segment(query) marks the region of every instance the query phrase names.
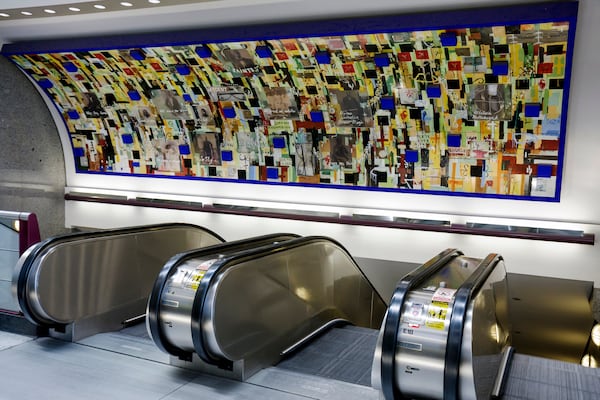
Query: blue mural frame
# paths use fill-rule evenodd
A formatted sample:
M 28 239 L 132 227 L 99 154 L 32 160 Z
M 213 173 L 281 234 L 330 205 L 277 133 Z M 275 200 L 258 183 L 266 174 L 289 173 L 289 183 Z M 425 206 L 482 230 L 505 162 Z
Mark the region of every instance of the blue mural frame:
M 578 2 L 552 2 L 446 11 L 352 18 L 313 20 L 300 22 L 260 24 L 218 28 L 135 34 L 17 42 L 4 45 L 1 53 L 7 57 L 29 54 L 128 49 L 167 46 L 201 45 L 206 43 L 297 38 L 320 36 L 350 35 L 437 30 L 448 30 L 501 25 L 531 24 L 551 22 L 568 22 L 569 27 L 565 60 L 558 154 L 554 196 L 546 197 L 418 189 L 406 189 L 395 187 L 380 187 L 288 182 L 284 183 L 265 180 L 240 180 L 212 177 L 153 175 L 132 173 L 76 171 L 78 173 L 175 179 L 193 179 L 237 183 L 243 183 L 359 190 L 382 191 L 400 193 L 542 201 L 559 202 L 563 175 L 568 103 L 578 7 Z M 40 87 L 48 94 L 48 88 Z M 500 64 L 494 68 L 503 68 Z

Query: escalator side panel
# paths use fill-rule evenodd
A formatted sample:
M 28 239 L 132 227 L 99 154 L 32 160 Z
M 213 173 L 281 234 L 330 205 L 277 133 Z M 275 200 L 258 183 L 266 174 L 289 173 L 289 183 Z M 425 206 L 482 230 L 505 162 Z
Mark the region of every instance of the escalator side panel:
M 510 344 L 509 329 L 509 321 L 507 312 L 508 300 L 508 289 L 506 272 L 503 261 L 500 261 L 483 285 L 470 302 L 467 311 L 464 322 L 461 352 L 458 398 L 462 400 L 490 398 L 494 384 L 503 356 L 502 352 Z
M 207 290 L 220 267 L 215 261 L 220 260 L 229 255 L 255 248 L 271 245 L 299 237 L 297 235 L 280 233 L 249 238 L 232 242 L 223 243 L 174 255 L 163 267 L 155 281 L 153 288 L 148 300 L 146 324 L 150 336 L 158 347 L 164 352 L 183 359 L 189 359 L 195 348 L 201 358 L 210 360 L 210 356 L 197 350 L 202 349 L 201 338 L 197 333 L 201 330 L 195 322 L 199 319 L 191 317 L 199 314 L 205 300 Z
M 144 313 L 145 304 L 155 278 L 163 264 L 173 253 L 218 243 L 222 240 L 197 226 L 172 224 L 163 226 L 153 226 L 147 229 L 126 229 L 123 234 L 117 230 L 104 233 L 81 234 L 55 238 L 22 262 L 20 271 L 16 271 L 13 280 L 13 289 L 18 295 L 20 304 L 25 304 L 28 310 L 27 317 L 38 325 L 55 327 L 81 321 L 97 320 L 101 325 L 119 324 L 123 317 L 130 318 Z M 114 318 L 119 321 L 109 321 Z
M 208 290 L 199 325 L 206 350 L 214 360 L 229 360 L 234 366 L 240 362 L 244 364 L 244 377 L 248 377 L 260 369 L 277 363 L 283 356 L 284 352 L 333 320 L 344 320 L 363 327 L 376 328 L 380 326 L 385 310 L 385 303 L 368 283 L 357 265 L 345 249 L 331 239 L 319 237 L 304 237 L 261 250 L 251 252 L 222 261 L 228 267 L 214 279 Z

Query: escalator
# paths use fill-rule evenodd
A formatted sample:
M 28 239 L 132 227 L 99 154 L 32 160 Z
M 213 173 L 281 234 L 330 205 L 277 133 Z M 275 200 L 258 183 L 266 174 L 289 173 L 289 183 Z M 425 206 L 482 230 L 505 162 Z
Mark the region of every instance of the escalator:
M 162 282 L 150 297 L 155 312 L 149 312 L 149 329 L 156 344 L 172 355 L 174 364 L 219 374 L 245 381 L 262 369 L 277 368 L 368 386 L 373 381 L 386 398 L 480 398 L 490 395 L 497 378 L 503 350 L 509 342 L 506 328 L 508 324 L 506 274 L 501 257 L 493 254 L 484 259 L 471 258 L 454 249 L 444 251 L 406 277 L 400 282 L 388 307 L 343 246 L 331 239 L 322 237 L 303 237 L 297 239 L 245 251 L 226 257 L 199 257 L 183 262 L 171 259 L 170 272 L 163 274 Z M 187 267 L 191 262 L 204 276 L 192 285 L 185 280 L 197 281 Z M 478 386 L 485 381 L 485 389 Z
M 34 324 L 44 329 L 51 335 L 75 341 L 99 332 L 120 329 L 123 324 L 144 314 L 147 301 L 157 275 L 164 264 L 174 253 L 224 242 L 222 238 L 212 231 L 191 224 L 159 224 L 155 225 L 68 234 L 52 237 L 29 247 L 19 259 L 14 271 L 12 283 L 13 294 L 26 318 Z
M 323 237 L 301 237 L 295 239 L 245 250 L 226 256 L 201 251 L 197 254 L 172 259 L 157 282 L 149 300 L 148 315 L 148 328 L 156 345 L 173 356 L 172 363 L 226 376 L 243 381 L 261 369 L 275 364 L 321 333 L 336 325 L 349 324 L 378 330 L 386 308 L 385 302 L 368 281 L 346 250 L 334 240 Z
M 470 257 L 455 249 L 447 249 L 406 275 L 398 283 L 389 304 L 342 245 L 331 238 L 317 236 L 303 237 L 292 234 L 275 234 L 226 243 L 217 237 L 201 239 L 202 245 L 176 249 L 162 241 L 174 240 L 174 235 L 160 235 L 149 240 L 137 237 L 133 242 L 94 244 L 103 237 L 82 235 L 86 248 L 68 247 L 78 237 L 65 238 L 51 244 L 33 246 L 22 258 L 13 284 L 26 317 L 50 330 L 53 337 L 64 335 L 81 345 L 191 370 L 201 375 L 227 377 L 218 385 L 235 397 L 260 386 L 281 394 L 281 398 L 358 399 L 511 399 L 534 381 L 514 376 L 535 363 L 540 375 L 562 374 L 562 366 L 514 353 L 511 343 L 506 272 L 502 257 L 493 253 L 482 259 Z M 162 260 L 152 267 L 152 279 L 144 279 L 145 295 L 130 286 L 135 279 L 108 274 L 111 279 L 99 281 L 100 271 L 75 261 L 105 254 L 104 261 L 114 260 L 114 252 L 128 255 L 128 262 L 137 272 L 149 259 L 136 259 L 134 241 L 143 254 L 161 252 Z M 119 312 L 103 307 L 76 303 L 83 297 L 109 295 Z M 118 290 L 138 293 L 119 304 Z M 145 314 L 144 326 L 131 317 Z M 582 393 L 598 393 L 588 386 Z

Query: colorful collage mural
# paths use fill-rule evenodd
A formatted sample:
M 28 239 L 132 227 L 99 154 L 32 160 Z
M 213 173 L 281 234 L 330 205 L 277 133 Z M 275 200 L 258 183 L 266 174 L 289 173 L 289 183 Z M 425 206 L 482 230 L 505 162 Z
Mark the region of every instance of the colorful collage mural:
M 42 53 L 15 54 L 10 57 L 49 94 L 64 118 L 72 140 L 77 172 L 110 173 L 279 183 L 500 197 L 556 199 L 563 144 L 570 26 L 568 21 L 547 22 L 416 31 L 393 31 L 327 36 L 314 36 L 162 46 Z

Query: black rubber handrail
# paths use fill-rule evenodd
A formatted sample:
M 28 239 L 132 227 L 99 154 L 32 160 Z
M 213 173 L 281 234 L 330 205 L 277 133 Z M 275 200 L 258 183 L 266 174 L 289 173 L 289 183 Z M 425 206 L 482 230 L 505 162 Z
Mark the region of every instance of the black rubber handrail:
M 181 227 L 187 227 L 202 230 L 220 240 L 225 241 L 222 237 L 209 229 L 196 225 L 185 223 L 162 223 L 143 226 L 109 229 L 97 231 L 68 233 L 51 237 L 32 246 L 22 255 L 21 267 L 16 278 L 16 287 L 17 299 L 21 310 L 26 318 L 38 325 L 50 328 L 59 328 L 64 327 L 64 325 L 42 318 L 33 311 L 29 304 L 29 299 L 27 291 L 27 284 L 32 267 L 37 259 L 45 254 L 52 248 L 61 244 L 83 239 L 90 239 L 132 234 L 157 230 Z
M 407 294 L 411 290 L 420 285 L 446 265 L 456 257 L 464 254 L 456 249 L 447 249 L 430 260 L 407 275 L 398 283 L 390 301 L 388 309 L 382 336 L 381 353 L 381 389 L 386 400 L 393 400 L 406 399 L 402 394 L 396 383 L 395 375 L 395 359 L 397 339 L 401 316 L 402 308 Z
M 297 234 L 279 233 L 260 236 L 223 243 L 192 250 L 174 255 L 167 261 L 156 278 L 154 285 L 148 300 L 147 313 L 147 325 L 152 339 L 157 347 L 164 352 L 184 360 L 191 361 L 192 354 L 173 345 L 166 339 L 160 327 L 160 312 L 161 296 L 169 278 L 176 269 L 183 263 L 195 258 L 217 257 L 217 256 L 244 250 L 244 249 L 262 246 L 280 241 L 299 237 Z M 206 284 L 203 284 L 207 276 L 214 274 L 214 263 L 206 272 L 196 292 L 202 292 L 207 290 Z M 205 355 L 198 354 L 203 360 Z
M 500 255 L 492 253 L 487 256 L 479 265 L 475 271 L 469 277 L 458 289 L 455 294 L 448 332 L 448 336 L 446 344 L 444 378 L 444 400 L 459 400 L 459 369 L 461 357 L 461 352 L 465 319 L 469 304 L 473 298 L 479 291 L 496 266 L 503 259 Z
M 326 242 L 335 245 L 345 253 L 348 258 L 353 264 L 357 270 L 370 285 L 379 298 L 383 305 L 385 303 L 380 295 L 371 284 L 360 267 L 344 246 L 340 243 L 332 238 L 321 236 L 306 236 L 272 245 L 240 252 L 217 261 L 211 266 L 201 281 L 200 286 L 204 290 L 198 290 L 195 297 L 192 312 L 192 337 L 195 350 L 202 360 L 209 364 L 218 366 L 225 369 L 231 369 L 233 362 L 224 358 L 212 355 L 206 348 L 201 327 L 202 311 L 206 304 L 208 289 L 216 280 L 218 276 L 229 268 L 248 260 L 266 256 L 279 252 L 285 252 L 299 247 L 308 245 L 319 242 Z

